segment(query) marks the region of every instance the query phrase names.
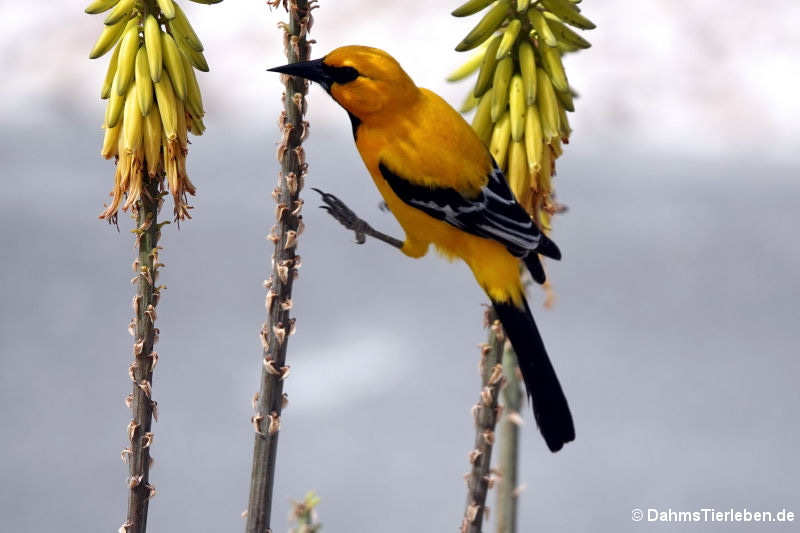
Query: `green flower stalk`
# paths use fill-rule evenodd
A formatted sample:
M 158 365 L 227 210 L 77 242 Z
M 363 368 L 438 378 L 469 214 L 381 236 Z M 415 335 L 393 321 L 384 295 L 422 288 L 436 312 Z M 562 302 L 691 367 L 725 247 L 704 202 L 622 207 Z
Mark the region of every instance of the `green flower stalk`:
M 518 466 L 519 448 L 519 434 L 523 419 L 520 414 L 522 395 L 521 380 L 516 356 L 510 344 L 506 344 L 502 357 L 503 373 L 506 381 L 502 391 L 503 407 L 502 417 L 500 421 L 499 456 L 499 476 L 496 509 L 497 524 L 496 533 L 516 533 L 517 529 Z
M 574 111 L 575 92 L 568 82 L 562 59 L 565 54 L 590 47 L 590 43 L 569 27 L 591 29 L 596 26 L 580 12 L 579 0 L 470 0 L 452 12 L 454 16 L 462 17 L 478 13 L 491 6 L 472 30 L 455 49 L 462 52 L 479 47 L 479 51 L 447 78 L 452 82 L 465 79 L 478 72 L 474 84 L 461 109 L 465 113 L 475 109 L 472 125 L 505 173 L 509 183 L 518 200 L 531 214 L 542 229 L 551 230 L 551 217 L 562 209 L 555 200 L 552 177 L 555 173 L 555 161 L 563 152 L 562 144 L 568 144 L 571 131 L 566 112 Z
M 104 158 L 117 160 L 111 202 L 99 217 L 117 224 L 118 210 L 130 211 L 138 226 L 134 231 L 138 255 L 133 264 L 135 275 L 132 281 L 137 286 L 129 332 L 134 337 L 133 360 L 128 370 L 133 390 L 125 400 L 133 415 L 127 427 L 128 444 L 120 455 L 129 468 L 127 518 L 119 529 L 119 533 L 145 533 L 149 501 L 157 492 L 149 477 L 152 460 L 150 450 L 154 440 L 151 424 L 157 418 L 157 404 L 152 397 L 153 372 L 158 361 L 158 354 L 154 349 L 159 337 L 156 309 L 163 287 L 157 284 L 161 264 L 159 240 L 162 224 L 157 221 L 164 196 L 171 193 L 174 203 L 174 216 L 178 221 L 189 217 L 188 195 L 196 193 L 186 171 L 189 132 L 199 136 L 204 131 L 202 98 L 194 69 L 208 71 L 202 45 L 180 6 L 171 0 L 94 0 L 84 10 L 90 14 L 105 13 L 104 29 L 90 53 L 90 59 L 98 58 L 112 51 L 99 96 L 107 102 L 103 126 L 105 131 L 101 152 Z M 217 3 L 222 0 L 198 2 Z

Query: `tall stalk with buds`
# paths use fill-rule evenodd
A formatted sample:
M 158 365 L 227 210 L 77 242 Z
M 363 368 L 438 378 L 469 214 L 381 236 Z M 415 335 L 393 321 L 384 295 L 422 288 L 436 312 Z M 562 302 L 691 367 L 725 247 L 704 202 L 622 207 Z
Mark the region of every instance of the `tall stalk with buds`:
M 265 283 L 267 319 L 261 330 L 262 354 L 260 389 L 254 398 L 255 413 L 251 420 L 255 432 L 254 447 L 246 528 L 247 533 L 267 533 L 270 529 L 278 438 L 281 425 L 281 413 L 286 401 L 282 386 L 289 373 L 286 357 L 288 341 L 295 328 L 295 318 L 289 316 L 292 306 L 292 286 L 300 265 L 300 256 L 296 254 L 298 239 L 304 229 L 301 212 L 303 203 L 299 196 L 307 170 L 302 143 L 308 132 L 308 123 L 303 119 L 306 109 L 307 81 L 296 77 L 283 77 L 285 88 L 283 99 L 284 110 L 280 117 L 282 136 L 277 155 L 281 168 L 273 197 L 277 205 L 275 211 L 276 223 L 267 238 L 274 244 L 271 272 Z M 312 23 L 311 11 L 315 6 L 313 0 L 283 0 L 283 5 L 289 15 L 289 24 L 282 24 L 286 55 L 289 63 L 309 60 L 310 46 L 307 35 Z M 280 5 L 282 0 L 272 0 L 268 3 L 273 7 Z
M 590 43 L 573 29 L 592 29 L 596 26 L 580 12 L 579 0 L 468 0 L 451 13 L 458 18 L 483 12 L 481 19 L 457 46 L 456 51 L 479 50 L 449 76 L 448 81 L 459 81 L 477 74 L 461 109 L 464 114 L 473 111 L 472 126 L 503 171 L 514 194 L 542 230 L 548 233 L 551 229 L 552 216 L 566 209 L 556 201 L 552 179 L 555 175 L 555 163 L 572 133 L 566 113 L 575 111 L 574 100 L 577 94 L 568 81 L 562 60 L 566 54 L 590 47 Z M 506 413 L 502 427 L 501 490 L 498 496 L 498 533 L 513 533 L 516 529 L 517 468 L 519 419 L 518 394 L 509 390 L 505 393 Z M 505 381 L 518 392 L 516 355 L 509 347 L 503 357 Z M 547 293 L 546 306 L 553 299 L 549 282 L 543 287 Z M 469 531 L 480 531 L 480 523 L 476 526 Z
M 129 466 L 127 518 L 119 529 L 120 533 L 145 533 L 149 499 L 155 495 L 155 488 L 150 482 L 150 448 L 153 442 L 152 421 L 157 419 L 157 404 L 152 398 L 153 373 L 159 358 L 154 348 L 160 334 L 156 326 L 156 307 L 163 287 L 156 284 L 159 270 L 164 265 L 159 261 L 161 224 L 158 217 L 164 196 L 171 193 L 174 203 L 174 216 L 178 221 L 189 217 L 188 197 L 196 192 L 187 174 L 188 132 L 201 136 L 205 128 L 202 121 L 204 113 L 200 89 L 193 69 L 208 71 L 201 43 L 180 6 L 172 0 L 94 0 L 84 10 L 91 15 L 107 12 L 103 30 L 90 54 L 91 59 L 98 58 L 113 50 L 101 89 L 101 98 L 108 100 L 103 125 L 105 132 L 100 155 L 107 159 L 116 159 L 116 169 L 110 201 L 99 217 L 116 224 L 119 210 L 129 211 L 136 222 L 135 236 L 138 253 L 133 265 L 137 290 L 133 300 L 133 316 L 128 329 L 134 338 L 133 361 L 128 367 L 133 391 L 125 399 L 133 415 L 127 427 L 128 444 L 120 456 Z M 198 3 L 213 4 L 222 0 L 206 0 Z
M 152 399 L 153 372 L 158 361 L 158 355 L 154 348 L 160 331 L 155 327 L 157 305 L 161 289 L 156 283 L 159 268 L 164 266 L 159 261 L 159 251 L 160 225 L 157 220 L 161 202 L 161 184 L 156 180 L 148 180 L 142 196 L 135 206 L 137 227 L 135 231 L 138 248 L 138 256 L 133 265 L 137 290 L 133 303 L 135 318 L 130 322 L 129 330 L 135 340 L 133 351 L 134 360 L 129 367 L 129 375 L 133 385 L 133 391 L 126 399 L 126 404 L 131 408 L 132 416 L 127 429 L 129 446 L 123 450 L 122 457 L 129 465 L 128 486 L 130 490 L 128 501 L 128 516 L 120 531 L 143 533 L 146 529 L 148 502 L 155 494 L 155 488 L 149 481 L 149 471 L 153 460 L 149 453 L 154 436 L 151 426 L 153 419 L 157 420 L 157 402 Z

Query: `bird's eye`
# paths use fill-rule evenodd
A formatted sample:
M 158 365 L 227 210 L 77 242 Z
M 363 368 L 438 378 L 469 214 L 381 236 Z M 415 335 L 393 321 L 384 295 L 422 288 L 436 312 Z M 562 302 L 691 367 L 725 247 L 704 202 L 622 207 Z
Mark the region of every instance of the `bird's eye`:
M 360 74 L 355 68 L 348 66 L 337 67 L 326 65 L 324 67 L 327 74 L 334 83 L 344 84 L 353 81 L 358 78 Z

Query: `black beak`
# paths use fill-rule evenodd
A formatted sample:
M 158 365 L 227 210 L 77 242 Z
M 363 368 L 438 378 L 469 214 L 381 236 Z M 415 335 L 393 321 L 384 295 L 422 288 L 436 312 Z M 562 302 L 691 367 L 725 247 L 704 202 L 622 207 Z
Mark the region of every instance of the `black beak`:
M 330 87 L 333 81 L 326 69 L 322 59 L 293 63 L 268 69 L 271 72 L 276 72 L 293 76 L 304 78 L 321 85 L 326 91 L 330 91 Z

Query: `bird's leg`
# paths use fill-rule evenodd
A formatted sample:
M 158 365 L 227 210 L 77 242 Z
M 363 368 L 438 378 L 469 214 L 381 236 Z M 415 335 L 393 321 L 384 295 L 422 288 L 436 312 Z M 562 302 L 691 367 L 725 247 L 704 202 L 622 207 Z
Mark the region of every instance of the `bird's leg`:
M 325 210 L 347 229 L 354 231 L 357 244 L 363 244 L 366 240 L 366 236 L 370 236 L 402 250 L 403 246 L 403 241 L 387 235 L 372 228 L 369 224 L 359 217 L 339 199 L 335 196 L 315 188 L 311 188 L 320 194 L 325 205 L 319 207 Z

